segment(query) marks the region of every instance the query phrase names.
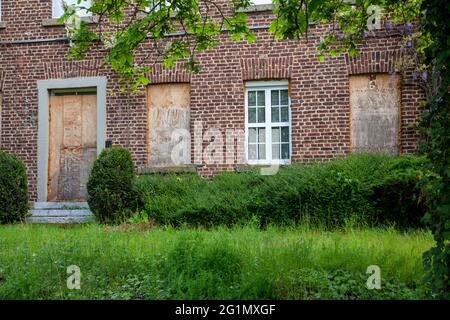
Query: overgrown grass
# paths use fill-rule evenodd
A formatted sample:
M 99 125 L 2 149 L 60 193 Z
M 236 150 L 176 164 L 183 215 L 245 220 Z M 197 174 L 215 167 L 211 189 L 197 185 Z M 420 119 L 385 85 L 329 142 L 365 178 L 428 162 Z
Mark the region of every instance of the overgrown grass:
M 349 228 L 338 231 L 329 231 L 304 227 L 289 228 L 269 227 L 263 231 L 251 226 L 230 229 L 220 228 L 210 230 L 192 229 L 153 228 L 146 231 L 137 231 L 131 228 L 93 225 L 64 227 L 37 225 L 0 226 L 0 299 L 387 299 L 418 299 L 425 298 L 420 281 L 423 274 L 421 254 L 433 245 L 432 235 L 424 231 L 400 232 L 392 228 L 376 229 L 357 229 Z M 379 265 L 382 278 L 382 290 L 368 290 L 366 270 L 369 265 Z M 74 264 L 81 268 L 81 290 L 69 290 L 66 286 L 67 275 L 66 268 Z

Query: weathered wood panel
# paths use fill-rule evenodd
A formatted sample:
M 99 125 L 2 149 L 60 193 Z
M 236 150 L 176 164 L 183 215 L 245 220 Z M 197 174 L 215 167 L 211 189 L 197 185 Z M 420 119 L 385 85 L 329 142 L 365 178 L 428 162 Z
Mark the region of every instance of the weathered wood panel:
M 174 166 L 171 155 L 174 147 L 179 141 L 172 142 L 172 133 L 179 128 L 190 132 L 190 85 L 185 83 L 178 83 L 176 84 L 157 84 L 148 86 L 148 136 L 149 144 L 148 153 L 149 165 L 157 167 Z M 182 164 L 191 164 L 190 153 L 182 155 Z M 183 139 L 187 144 L 191 144 L 189 139 Z M 190 146 L 185 149 L 190 151 Z
M 48 193 L 48 201 L 81 201 L 85 200 L 87 196 L 86 185 L 93 163 L 96 157 L 96 95 L 63 95 L 63 96 L 50 96 L 49 121 L 49 170 Z
M 83 147 L 88 148 L 96 148 L 97 144 L 97 114 L 96 95 L 81 95 L 82 103 L 82 121 L 83 125 L 82 138 L 82 143 Z
M 88 194 L 87 191 L 87 182 L 94 162 L 97 156 L 97 148 L 95 147 L 88 147 L 82 149 L 82 161 L 80 185 L 80 198 L 83 199 L 87 199 Z
M 350 77 L 350 91 L 352 147 L 353 151 L 375 152 L 384 153 L 395 155 L 399 153 L 399 122 L 400 98 L 397 78 L 393 78 L 388 74 L 377 74 L 375 75 L 356 75 Z
M 59 191 L 59 196 L 61 200 L 78 200 L 81 196 L 80 197 L 81 174 L 81 167 L 82 157 L 80 148 L 63 148 L 61 151 L 60 163 L 61 162 L 60 168 Z
M 50 96 L 49 119 L 49 163 L 48 170 L 49 174 L 48 189 L 48 201 L 57 201 L 59 193 L 60 160 L 61 156 L 61 149 L 63 145 L 63 126 L 64 104 L 64 96 Z
M 82 96 L 63 96 L 63 144 L 64 148 L 73 147 L 81 147 L 82 143 Z

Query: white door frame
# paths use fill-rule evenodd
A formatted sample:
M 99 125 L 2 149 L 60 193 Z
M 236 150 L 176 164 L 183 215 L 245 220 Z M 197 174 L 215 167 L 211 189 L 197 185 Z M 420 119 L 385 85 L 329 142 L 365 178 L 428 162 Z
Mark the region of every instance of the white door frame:
M 37 202 L 47 202 L 48 190 L 47 191 L 48 177 L 49 138 L 49 100 L 50 90 L 57 89 L 74 89 L 95 87 L 97 92 L 97 154 L 100 154 L 105 145 L 106 135 L 106 93 L 107 77 L 83 77 L 81 78 L 58 79 L 40 80 L 37 81 L 38 91 L 38 135 L 37 158 Z

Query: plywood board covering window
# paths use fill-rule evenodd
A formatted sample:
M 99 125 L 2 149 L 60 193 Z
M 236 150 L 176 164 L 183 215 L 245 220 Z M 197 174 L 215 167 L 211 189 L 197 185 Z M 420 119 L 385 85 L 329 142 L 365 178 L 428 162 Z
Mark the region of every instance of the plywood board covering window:
M 97 154 L 97 107 L 96 103 L 97 99 L 95 94 L 78 94 L 70 93 L 66 95 L 53 95 L 50 97 L 49 116 L 49 164 L 48 168 L 49 172 L 48 185 L 48 201 L 84 201 L 87 197 L 86 185 L 92 166 Z
M 350 77 L 350 94 L 352 137 L 352 150 L 355 152 L 370 152 L 385 153 L 395 155 L 399 153 L 399 121 L 400 99 L 398 79 L 393 77 L 388 74 L 378 74 L 374 75 L 356 75 Z
M 148 104 L 148 157 L 150 166 L 159 167 L 168 167 L 191 163 L 190 144 L 189 132 L 190 130 L 190 84 L 186 83 L 174 83 L 170 84 L 156 84 L 148 86 L 148 94 L 147 98 Z M 186 147 L 183 148 L 177 148 L 181 143 Z M 174 161 L 173 154 L 176 150 L 176 161 Z

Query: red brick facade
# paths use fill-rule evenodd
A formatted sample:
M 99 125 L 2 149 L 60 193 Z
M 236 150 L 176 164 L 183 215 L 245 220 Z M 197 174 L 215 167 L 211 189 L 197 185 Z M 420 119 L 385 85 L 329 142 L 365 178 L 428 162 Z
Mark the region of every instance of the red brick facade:
M 198 74 L 190 74 L 179 65 L 172 69 L 165 69 L 157 65 L 149 76 L 153 83 L 189 82 L 191 86 L 191 128 L 196 120 L 202 121 L 204 131 L 210 126 L 225 129 L 245 129 L 244 81 L 265 79 L 272 80 L 289 80 L 292 121 L 292 161 L 309 161 L 327 159 L 351 153 L 349 91 L 349 76 L 355 74 L 380 73 L 392 72 L 399 53 L 399 38 L 381 33 L 369 37 L 361 46 L 361 55 L 353 59 L 344 55 L 318 62 L 316 48 L 321 36 L 327 33 L 327 26 L 312 26 L 308 40 L 290 41 L 273 40 L 267 29 L 271 16 L 270 12 L 253 12 L 249 14 L 249 22 L 257 36 L 257 41 L 252 44 L 231 41 L 225 32 L 220 37 L 221 44 L 216 48 L 197 55 L 203 69 Z M 43 26 L 42 21 L 51 18 L 51 1 L 33 0 L 0 0 L 2 4 L 2 20 L 5 26 L 0 29 L 0 95 L 2 99 L 1 148 L 17 155 L 26 162 L 28 170 L 31 200 L 36 199 L 38 108 L 37 80 L 79 77 L 107 76 L 107 139 L 130 149 L 139 168 L 147 165 L 147 111 L 145 95 L 133 95 L 119 92 L 120 87 L 112 71 L 101 65 L 101 58 L 93 53 L 88 61 L 70 62 L 66 60 L 69 46 L 63 26 Z M 418 149 L 419 133 L 412 126 L 420 115 L 419 108 L 423 95 L 420 89 L 412 80 L 412 76 L 402 79 L 401 96 L 401 152 L 410 153 Z M 223 163 L 204 165 L 199 168 L 201 174 L 209 175 L 220 170 L 234 170 L 236 165 Z M 148 44 L 142 50 L 142 55 L 149 53 L 152 60 L 151 48 Z

